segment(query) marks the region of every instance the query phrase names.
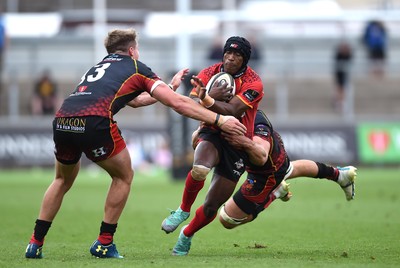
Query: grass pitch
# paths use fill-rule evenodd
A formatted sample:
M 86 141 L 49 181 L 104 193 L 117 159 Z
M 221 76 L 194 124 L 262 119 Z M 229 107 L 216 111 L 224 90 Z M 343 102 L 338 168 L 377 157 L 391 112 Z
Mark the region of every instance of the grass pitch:
M 292 199 L 286 203 L 277 200 L 253 222 L 232 230 L 225 230 L 216 220 L 195 235 L 189 255 L 184 257 L 171 256 L 171 251 L 177 239 L 178 231 L 167 235 L 160 230 L 161 221 L 169 214 L 169 209 L 175 209 L 180 204 L 183 181 L 173 181 L 167 173 L 151 170 L 137 172 L 134 181 L 130 198 L 119 223 L 115 239 L 119 252 L 126 257 L 120 260 L 112 259 L 96 259 L 89 254 L 89 247 L 98 235 L 106 193 L 109 186 L 109 178 L 104 172 L 96 169 L 86 169 L 81 171 L 74 186 L 66 196 L 62 207 L 47 236 L 43 252 L 44 258 L 40 260 L 25 259 L 24 252 L 34 226 L 43 194 L 53 178 L 53 170 L 1 170 L 0 175 L 0 207 L 2 214 L 0 221 L 0 267 L 297 267 L 400 267 L 400 173 L 400 168 L 376 169 L 359 167 L 355 201 L 347 202 L 341 189 L 333 182 L 303 178 L 291 180 Z M 204 200 L 207 184 L 198 197 L 192 213 Z

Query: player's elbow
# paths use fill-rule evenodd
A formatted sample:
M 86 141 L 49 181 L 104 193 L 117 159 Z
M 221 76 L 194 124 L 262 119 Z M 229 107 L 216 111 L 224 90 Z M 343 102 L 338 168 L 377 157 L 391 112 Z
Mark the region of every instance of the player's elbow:
M 181 98 L 177 98 L 176 101 L 170 103 L 169 105 L 173 110 L 182 115 L 186 115 L 188 109 L 190 109 L 189 105 L 188 105 L 187 101 L 186 101 Z

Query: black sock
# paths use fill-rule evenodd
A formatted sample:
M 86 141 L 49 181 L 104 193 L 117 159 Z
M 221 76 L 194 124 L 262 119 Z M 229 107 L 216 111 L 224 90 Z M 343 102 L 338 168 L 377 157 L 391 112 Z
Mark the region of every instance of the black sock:
M 117 224 L 110 224 L 103 222 L 101 224 L 99 237 L 98 238 L 99 242 L 104 245 L 108 245 L 112 243 L 113 241 L 113 237 L 117 227 Z
M 103 221 L 102 221 L 100 229 L 100 235 L 104 233 L 108 233 L 113 235 L 116 232 L 117 224 L 110 224 L 106 223 Z
M 331 166 L 327 166 L 326 164 L 318 162 L 314 162 L 317 164 L 318 168 L 318 173 L 316 177 L 314 178 L 325 178 L 329 180 L 337 181 L 339 173 L 338 170 Z
M 35 223 L 36 223 L 34 230 L 34 238 L 38 241 L 42 242 L 48 231 L 52 223 L 47 221 L 37 219 Z

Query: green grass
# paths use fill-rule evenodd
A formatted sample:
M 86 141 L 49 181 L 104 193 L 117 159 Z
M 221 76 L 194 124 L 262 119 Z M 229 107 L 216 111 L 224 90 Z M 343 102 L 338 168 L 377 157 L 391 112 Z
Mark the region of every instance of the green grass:
M 122 260 L 92 258 L 88 251 L 90 245 L 97 236 L 102 217 L 104 200 L 109 184 L 109 179 L 103 172 L 91 169 L 82 170 L 74 186 L 64 199 L 64 203 L 48 234 L 44 248 L 44 258 L 40 260 L 24 259 L 24 251 L 33 229 L 43 194 L 53 177 L 53 170 L 0 170 L 0 207 L 2 214 L 0 221 L 0 267 L 253 267 L 400 267 L 400 256 L 400 168 L 383 169 L 359 168 L 355 201 L 347 202 L 341 189 L 335 184 L 326 180 L 299 179 L 290 181 L 294 197 L 287 203 L 276 201 L 253 222 L 232 230 L 225 230 L 216 220 L 195 235 L 189 256 L 183 257 L 170 256 L 177 238 L 178 232 L 167 235 L 159 229 L 161 222 L 169 213 L 168 209 L 176 209 L 181 199 L 183 181 L 173 182 L 167 174 L 160 172 L 137 172 L 129 201 L 119 223 L 115 239 L 119 252 L 126 257 Z M 204 188 L 195 204 L 195 209 L 204 199 L 206 190 Z

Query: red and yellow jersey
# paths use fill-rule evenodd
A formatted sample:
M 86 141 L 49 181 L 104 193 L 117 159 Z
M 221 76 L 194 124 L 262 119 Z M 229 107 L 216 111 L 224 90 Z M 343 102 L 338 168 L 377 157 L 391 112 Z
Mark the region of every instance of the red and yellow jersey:
M 244 72 L 234 77 L 236 89 L 235 95 L 248 106 L 247 110 L 244 114 L 239 120 L 245 125 L 247 129 L 246 136 L 252 138 L 254 131 L 254 122 L 258 107 L 259 103 L 264 95 L 262 80 L 256 72 L 248 66 Z M 223 62 L 213 65 L 200 71 L 198 76 L 202 81 L 205 86 L 212 76 L 222 71 Z M 196 90 L 197 89 L 193 88 L 190 94 L 192 95 L 196 95 Z
M 114 115 L 130 101 L 145 91 L 151 94 L 155 87 L 163 81 L 148 67 L 142 62 L 135 60 L 128 56 L 116 54 L 110 54 L 104 58 L 101 62 L 89 69 L 83 76 L 80 82 L 75 89 L 64 101 L 60 109 L 56 114 L 56 117 L 98 116 L 112 119 Z

